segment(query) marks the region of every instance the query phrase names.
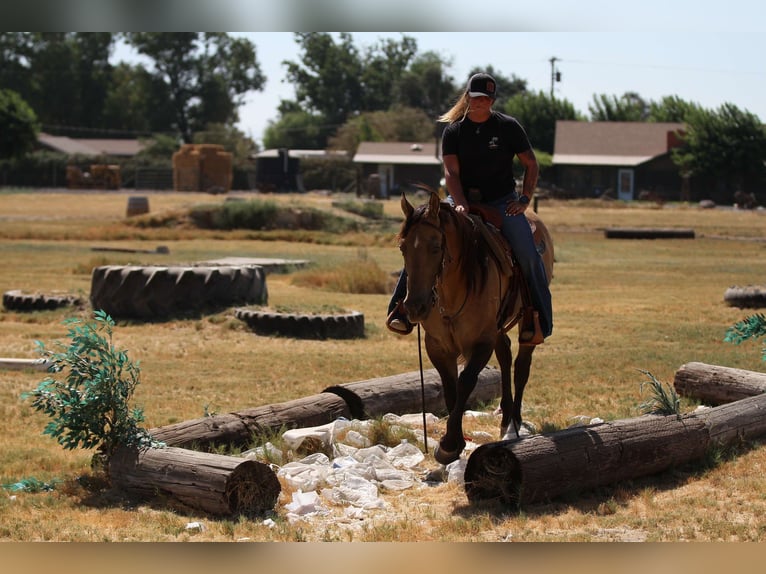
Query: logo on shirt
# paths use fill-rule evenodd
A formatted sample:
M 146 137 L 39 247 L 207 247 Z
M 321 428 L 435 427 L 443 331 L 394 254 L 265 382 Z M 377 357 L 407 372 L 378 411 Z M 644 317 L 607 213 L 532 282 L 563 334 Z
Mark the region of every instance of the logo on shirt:
M 498 136 L 494 136 L 492 137 L 491 137 L 488 143 L 488 147 L 490 150 L 494 150 L 499 148 L 499 138 Z

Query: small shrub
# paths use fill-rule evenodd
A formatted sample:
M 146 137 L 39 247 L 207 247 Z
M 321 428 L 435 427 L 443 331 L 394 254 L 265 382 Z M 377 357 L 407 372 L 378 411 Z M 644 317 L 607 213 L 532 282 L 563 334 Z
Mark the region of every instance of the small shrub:
M 333 233 L 343 233 L 356 230 L 358 226 L 355 222 L 311 207 L 282 207 L 272 201 L 247 201 L 243 202 L 226 202 L 220 205 L 202 205 L 192 208 L 189 215 L 193 223 L 199 228 L 221 230 L 245 229 L 252 230 L 275 230 L 280 229 L 322 231 Z
M 87 449 L 98 448 L 99 452 L 109 458 L 119 446 L 146 447 L 152 445 L 151 436 L 137 424 L 143 421 L 142 409 L 129 407 L 129 402 L 139 382 L 139 365 L 130 361 L 125 351 L 116 349 L 112 344 L 112 332 L 115 322 L 104 311 L 98 310 L 94 314 L 95 322 L 82 325 L 79 319 L 70 319 L 64 322 L 70 326 L 68 333 L 71 342 L 68 348 L 60 341 L 61 353 L 46 349 L 42 342 L 36 341 L 40 354 L 53 364 L 48 368 L 51 374 L 43 380 L 35 390 L 22 394 L 23 399 L 31 398 L 33 408 L 51 417 L 43 432 L 54 438 L 66 449 L 82 448 Z M 63 379 L 56 378 L 54 374 L 63 374 Z
M 365 217 L 372 219 L 380 219 L 384 217 L 383 203 L 375 201 L 363 201 L 345 200 L 343 201 L 333 202 L 332 206 Z
M 739 344 L 749 339 L 763 337 L 765 345 L 762 349 L 762 360 L 766 361 L 766 318 L 763 314 L 757 313 L 737 323 L 728 329 L 725 336 L 724 341 L 736 344 Z
M 646 383 L 650 386 L 651 394 L 650 398 L 639 405 L 640 410 L 647 414 L 670 415 L 680 415 L 680 398 L 672 387 L 663 385 L 663 383 L 656 379 L 649 371 L 640 371 L 651 379 L 641 383 L 641 390 Z

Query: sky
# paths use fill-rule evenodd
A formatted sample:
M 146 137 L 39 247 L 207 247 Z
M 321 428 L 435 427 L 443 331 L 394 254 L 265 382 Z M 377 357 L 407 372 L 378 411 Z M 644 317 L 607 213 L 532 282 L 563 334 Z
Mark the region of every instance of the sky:
M 646 100 L 657 101 L 666 96 L 674 95 L 714 110 L 727 102 L 756 115 L 766 124 L 766 34 L 755 32 L 722 32 L 714 35 L 692 31 L 672 33 L 660 30 L 644 32 L 404 32 L 416 40 L 419 53 L 433 51 L 452 63 L 448 71 L 458 85 L 466 81 L 471 69 L 489 66 L 506 76 L 515 75 L 527 81 L 528 90 L 551 92 L 551 58 L 557 58 L 553 65 L 561 74 L 561 82 L 553 82 L 554 96 L 566 100 L 586 116 L 596 94 L 620 96 L 627 92 L 636 92 Z M 286 81 L 283 60 L 299 61 L 300 52 L 292 32 L 251 32 L 242 34 L 253 42 L 261 68 L 268 80 L 263 92 L 249 92 L 240 111 L 240 129 L 260 144 L 268 122 L 278 118 L 277 108 L 281 99 L 295 99 L 294 87 Z M 370 46 L 385 38 L 402 39 L 402 32 L 352 32 L 356 47 Z

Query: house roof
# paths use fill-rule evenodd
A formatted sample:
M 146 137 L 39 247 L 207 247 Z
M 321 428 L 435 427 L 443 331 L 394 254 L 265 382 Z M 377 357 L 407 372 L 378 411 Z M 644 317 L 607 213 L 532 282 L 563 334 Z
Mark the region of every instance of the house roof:
M 340 150 L 308 149 L 289 149 L 287 152 L 288 157 L 301 159 L 314 158 L 343 158 L 349 154 L 345 151 Z M 276 148 L 272 148 L 255 153 L 250 156 L 252 158 L 276 158 L 280 157 L 280 150 Z
M 618 122 L 586 122 L 558 120 L 556 126 L 553 160 L 553 165 L 613 165 L 636 166 L 666 153 L 680 143 L 675 133 L 683 129 L 683 123 Z
M 139 140 L 133 139 L 75 139 L 64 136 L 56 136 L 41 132 L 38 136 L 38 142 L 47 148 L 69 154 L 78 154 L 96 156 L 101 154 L 116 156 L 134 156 L 143 148 L 143 144 Z
M 352 161 L 356 163 L 394 164 L 433 165 L 441 165 L 441 161 L 437 154 L 437 146 L 435 142 L 361 142 Z

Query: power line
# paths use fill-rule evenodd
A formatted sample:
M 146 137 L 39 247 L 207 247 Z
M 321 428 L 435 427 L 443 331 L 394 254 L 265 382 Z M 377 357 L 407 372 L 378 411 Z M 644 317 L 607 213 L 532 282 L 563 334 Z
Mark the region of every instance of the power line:
M 670 71 L 682 71 L 704 73 L 713 73 L 760 76 L 766 75 L 766 73 L 753 70 L 733 70 L 713 69 L 697 67 L 681 66 L 674 66 L 658 64 L 648 64 L 602 61 L 571 59 L 556 58 L 556 61 L 577 64 L 582 64 L 595 65 L 635 68 L 660 69 Z

